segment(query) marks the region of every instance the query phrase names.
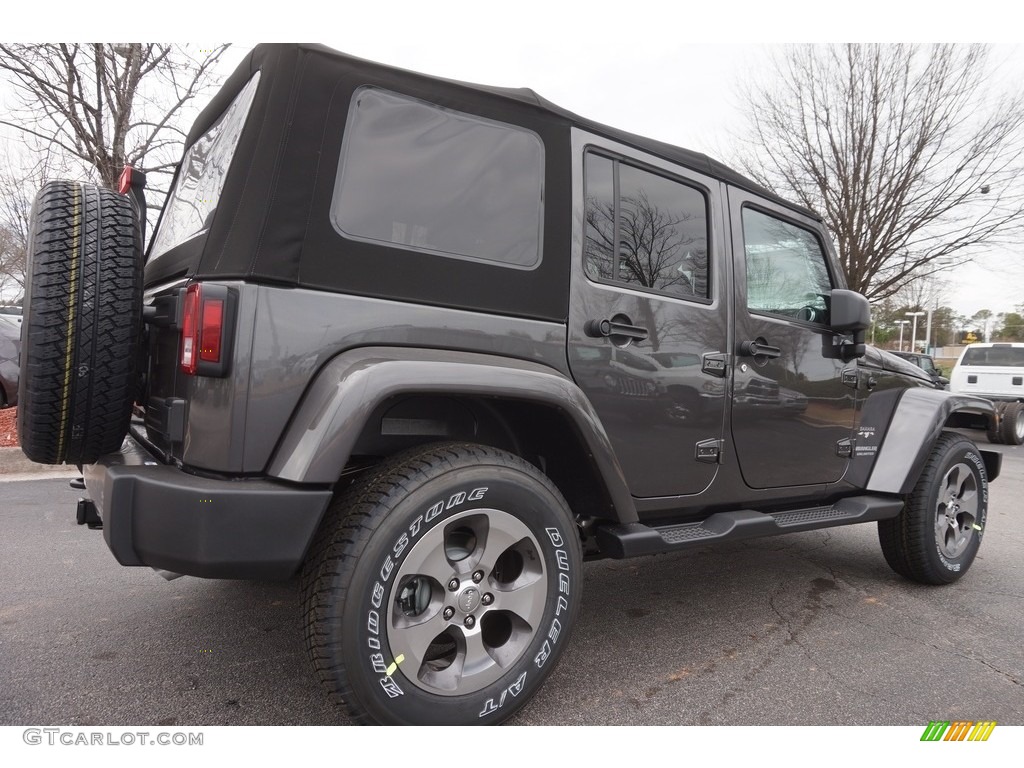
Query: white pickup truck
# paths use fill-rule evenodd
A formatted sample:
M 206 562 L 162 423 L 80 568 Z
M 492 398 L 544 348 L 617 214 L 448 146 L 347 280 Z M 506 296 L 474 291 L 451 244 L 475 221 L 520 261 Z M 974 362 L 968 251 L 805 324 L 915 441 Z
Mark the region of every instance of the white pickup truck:
M 950 388 L 952 392 L 980 396 L 996 402 L 998 418 L 995 425 L 989 425 L 988 436 L 990 442 L 1017 445 L 1024 443 L 1024 343 L 977 343 L 966 346 L 951 373 Z

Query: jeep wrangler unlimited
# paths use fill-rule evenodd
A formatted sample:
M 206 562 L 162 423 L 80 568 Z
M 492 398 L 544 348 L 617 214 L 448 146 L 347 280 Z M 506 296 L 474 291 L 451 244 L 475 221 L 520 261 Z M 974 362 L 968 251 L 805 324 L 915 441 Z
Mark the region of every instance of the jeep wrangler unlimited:
M 920 368 L 864 345 L 870 305 L 848 289 L 821 220 L 703 155 L 596 124 L 557 107 L 530 90 L 486 87 L 422 76 L 307 45 L 256 47 L 196 122 L 150 245 L 143 255 L 144 179 L 127 172 L 122 195 L 87 184 L 58 181 L 43 187 L 34 209 L 19 414 L 24 451 L 33 461 L 81 465 L 89 498 L 79 502 L 79 521 L 99 528 L 118 563 L 207 578 L 300 579 L 306 643 L 318 677 L 360 723 L 497 723 L 525 706 L 566 648 L 580 602 L 584 557 L 639 557 L 739 539 L 876 521 L 885 559 L 903 577 L 932 585 L 954 582 L 971 566 L 985 530 L 988 484 L 1000 471 L 999 457 L 949 429 L 994 414 L 988 400 L 936 390 Z

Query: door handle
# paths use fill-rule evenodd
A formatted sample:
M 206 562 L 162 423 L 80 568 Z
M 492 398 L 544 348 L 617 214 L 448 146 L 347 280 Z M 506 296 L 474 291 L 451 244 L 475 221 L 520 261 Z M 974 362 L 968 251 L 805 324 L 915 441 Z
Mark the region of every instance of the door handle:
M 617 337 L 640 341 L 647 339 L 649 335 L 648 330 L 642 327 L 607 319 L 600 320 L 588 320 L 584 326 L 584 332 L 587 336 L 595 338 L 607 337 Z
M 768 345 L 762 337 L 755 340 L 741 342 L 739 349 L 739 354 L 743 356 L 757 357 L 773 359 L 781 356 L 782 352 L 780 348 Z

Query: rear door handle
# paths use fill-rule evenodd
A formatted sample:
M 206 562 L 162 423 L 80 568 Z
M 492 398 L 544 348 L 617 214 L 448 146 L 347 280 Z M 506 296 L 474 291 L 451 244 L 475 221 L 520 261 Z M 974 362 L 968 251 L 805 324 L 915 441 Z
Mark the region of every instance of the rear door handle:
M 782 353 L 780 348 L 768 345 L 762 337 L 755 340 L 741 342 L 739 349 L 739 354 L 743 356 L 757 357 L 774 359 L 780 357 Z
M 584 331 L 587 336 L 595 338 L 608 337 L 617 337 L 640 341 L 647 339 L 649 335 L 648 330 L 642 327 L 607 319 L 600 320 L 590 320 L 585 323 Z

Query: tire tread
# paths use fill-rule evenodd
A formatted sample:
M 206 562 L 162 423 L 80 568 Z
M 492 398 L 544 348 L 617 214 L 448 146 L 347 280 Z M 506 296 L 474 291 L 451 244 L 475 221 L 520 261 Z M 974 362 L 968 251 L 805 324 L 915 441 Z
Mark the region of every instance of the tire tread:
M 416 447 L 395 455 L 366 471 L 366 476 L 358 480 L 332 502 L 310 549 L 302 571 L 300 592 L 306 649 L 318 678 L 328 690 L 331 700 L 345 709 L 354 723 L 372 725 L 375 721 L 359 703 L 328 629 L 340 625 L 343 607 L 356 566 L 369 539 L 393 507 L 419 485 L 447 471 L 458 469 L 464 462 L 497 464 L 529 472 L 560 499 L 561 495 L 550 480 L 521 458 L 497 449 L 473 443 L 442 443 Z
M 33 208 L 19 399 L 18 427 L 23 451 L 33 461 L 49 464 L 87 464 L 119 448 L 128 429 L 136 385 L 135 354 L 141 333 L 141 239 L 134 209 L 128 198 L 92 185 L 57 180 L 43 186 Z M 68 279 L 75 269 L 75 281 Z
M 962 570 L 953 574 L 936 566 L 930 556 L 929 548 L 934 548 L 934 510 L 930 509 L 931 485 L 937 481 L 951 448 L 960 442 L 973 446 L 968 439 L 954 432 L 943 432 L 936 442 L 912 493 L 906 498 L 904 508 L 896 518 L 879 521 L 878 528 L 879 540 L 885 560 L 896 573 L 910 580 L 925 584 L 938 585 L 948 584 L 962 576 L 970 566 L 970 560 Z

